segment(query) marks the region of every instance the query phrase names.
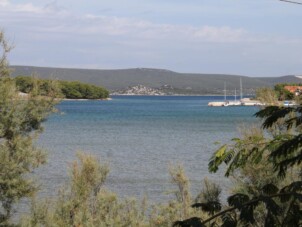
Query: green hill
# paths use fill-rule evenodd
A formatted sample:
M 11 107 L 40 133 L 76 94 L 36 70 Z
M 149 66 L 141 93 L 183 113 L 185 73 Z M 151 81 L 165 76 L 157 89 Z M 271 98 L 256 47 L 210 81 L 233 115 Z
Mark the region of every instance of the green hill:
M 105 87 L 111 91 L 122 90 L 132 86 L 141 85 L 152 88 L 159 89 L 165 89 L 167 92 L 179 94 L 222 94 L 223 90 L 224 82 L 226 82 L 227 89 L 229 94 L 233 94 L 235 88 L 239 89 L 240 77 L 242 78 L 243 86 L 243 90 L 245 94 L 250 94 L 254 92 L 256 88 L 268 86 L 272 86 L 277 83 L 284 82 L 301 82 L 302 80 L 294 76 L 276 77 L 251 77 L 235 75 L 217 74 L 203 74 L 179 73 L 167 70 L 158 69 L 140 68 L 130 69 L 108 70 L 80 69 L 57 68 L 24 66 L 11 66 L 13 69 L 13 76 L 26 75 L 30 75 L 34 73 L 38 74 L 40 78 L 56 78 L 61 80 L 74 81 L 79 81 Z

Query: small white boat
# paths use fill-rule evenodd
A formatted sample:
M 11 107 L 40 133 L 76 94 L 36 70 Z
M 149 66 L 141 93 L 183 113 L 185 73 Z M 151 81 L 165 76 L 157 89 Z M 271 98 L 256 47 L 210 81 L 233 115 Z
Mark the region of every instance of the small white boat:
M 243 104 L 239 101 L 227 101 L 227 103 L 226 101 L 224 106 L 240 106 Z
M 228 103 L 224 102 L 220 101 L 222 102 L 216 101 L 212 102 L 210 102 L 209 101 L 208 106 L 217 107 L 222 106 L 226 106 L 227 104 Z
M 295 106 L 297 104 L 293 101 L 289 101 L 287 100 L 283 102 L 283 106 L 287 107 L 291 106 Z

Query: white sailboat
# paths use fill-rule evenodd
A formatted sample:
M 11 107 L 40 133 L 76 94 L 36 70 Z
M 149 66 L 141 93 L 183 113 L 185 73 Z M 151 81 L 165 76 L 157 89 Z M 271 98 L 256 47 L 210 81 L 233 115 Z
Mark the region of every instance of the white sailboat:
M 235 87 L 235 90 L 234 101 L 227 101 L 225 106 L 238 106 L 242 105 L 241 98 L 242 100 L 242 88 L 241 77 L 240 79 L 240 99 L 241 100 L 237 101 L 237 94 L 236 90 L 237 91 Z
M 226 83 L 224 83 L 224 101 L 218 101 L 210 102 L 209 101 L 208 106 L 216 106 L 214 107 L 223 106 L 260 106 L 265 105 L 265 104 L 257 100 L 252 99 L 248 98 L 243 98 L 242 85 L 242 80 L 240 77 L 240 100 L 237 100 L 237 90 L 235 89 L 234 101 L 228 101 L 226 98 Z
M 223 89 L 224 93 L 224 101 L 222 102 L 223 101 L 218 101 L 210 102 L 209 101 L 208 106 L 218 107 L 219 106 L 226 106 L 228 105 L 228 101 L 226 99 L 226 82 L 224 82 L 224 91 Z
M 226 82 L 224 82 L 224 101 L 222 102 L 210 102 L 209 101 L 208 106 L 237 106 L 242 105 L 241 101 L 240 100 L 242 99 L 242 81 L 240 77 L 240 99 L 238 102 L 237 99 L 236 87 L 235 90 L 234 101 L 228 101 L 226 98 Z

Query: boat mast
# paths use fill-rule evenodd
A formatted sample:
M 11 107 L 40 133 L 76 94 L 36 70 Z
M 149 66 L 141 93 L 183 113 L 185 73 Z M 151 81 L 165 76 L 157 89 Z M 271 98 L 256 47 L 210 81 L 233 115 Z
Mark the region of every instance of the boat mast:
M 240 76 L 240 99 L 241 101 L 243 97 L 242 88 L 242 79 Z
M 224 100 L 226 103 L 226 82 L 224 82 Z
M 237 100 L 236 87 L 235 90 L 235 103 Z

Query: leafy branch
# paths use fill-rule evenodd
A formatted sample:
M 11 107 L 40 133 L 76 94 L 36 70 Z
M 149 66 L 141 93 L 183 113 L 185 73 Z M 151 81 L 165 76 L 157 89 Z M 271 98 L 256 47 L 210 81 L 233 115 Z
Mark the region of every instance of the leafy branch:
M 267 221 L 265 226 L 274 226 L 275 219 L 270 217 L 272 216 L 270 215 L 277 216 L 282 214 L 282 209 L 272 198 L 277 198 L 283 203 L 291 201 L 289 208 L 286 213 L 286 217 L 289 217 L 290 212 L 290 208 L 297 204 L 297 200 L 300 204 L 302 201 L 302 194 L 297 192 L 302 190 L 302 181 L 298 182 L 295 182 L 285 187 L 275 194 L 270 194 L 278 190 L 275 185 L 269 184 L 263 187 L 263 192 L 267 194 L 267 195 L 264 194 L 250 200 L 247 195 L 238 193 L 229 197 L 228 202 L 231 207 L 215 214 L 206 220 L 196 217 L 191 218 L 184 221 L 179 221 L 175 222 L 173 226 L 187 227 L 188 226 L 199 227 L 203 227 L 207 224 L 219 217 L 236 210 L 240 211 L 240 220 L 245 222 L 253 224 L 255 221 L 253 212 L 256 207 L 260 205 L 260 202 L 264 203 L 268 212 L 266 217 Z M 210 204 L 195 204 L 191 207 L 200 208 L 204 211 L 212 214 L 218 206 L 218 203 L 214 206 Z M 290 222 L 299 225 L 300 221 L 299 219 L 293 217 L 291 218 L 284 219 L 283 223 Z M 297 214 L 301 214 L 302 212 L 300 210 Z M 210 206 L 213 209 L 209 209 Z

